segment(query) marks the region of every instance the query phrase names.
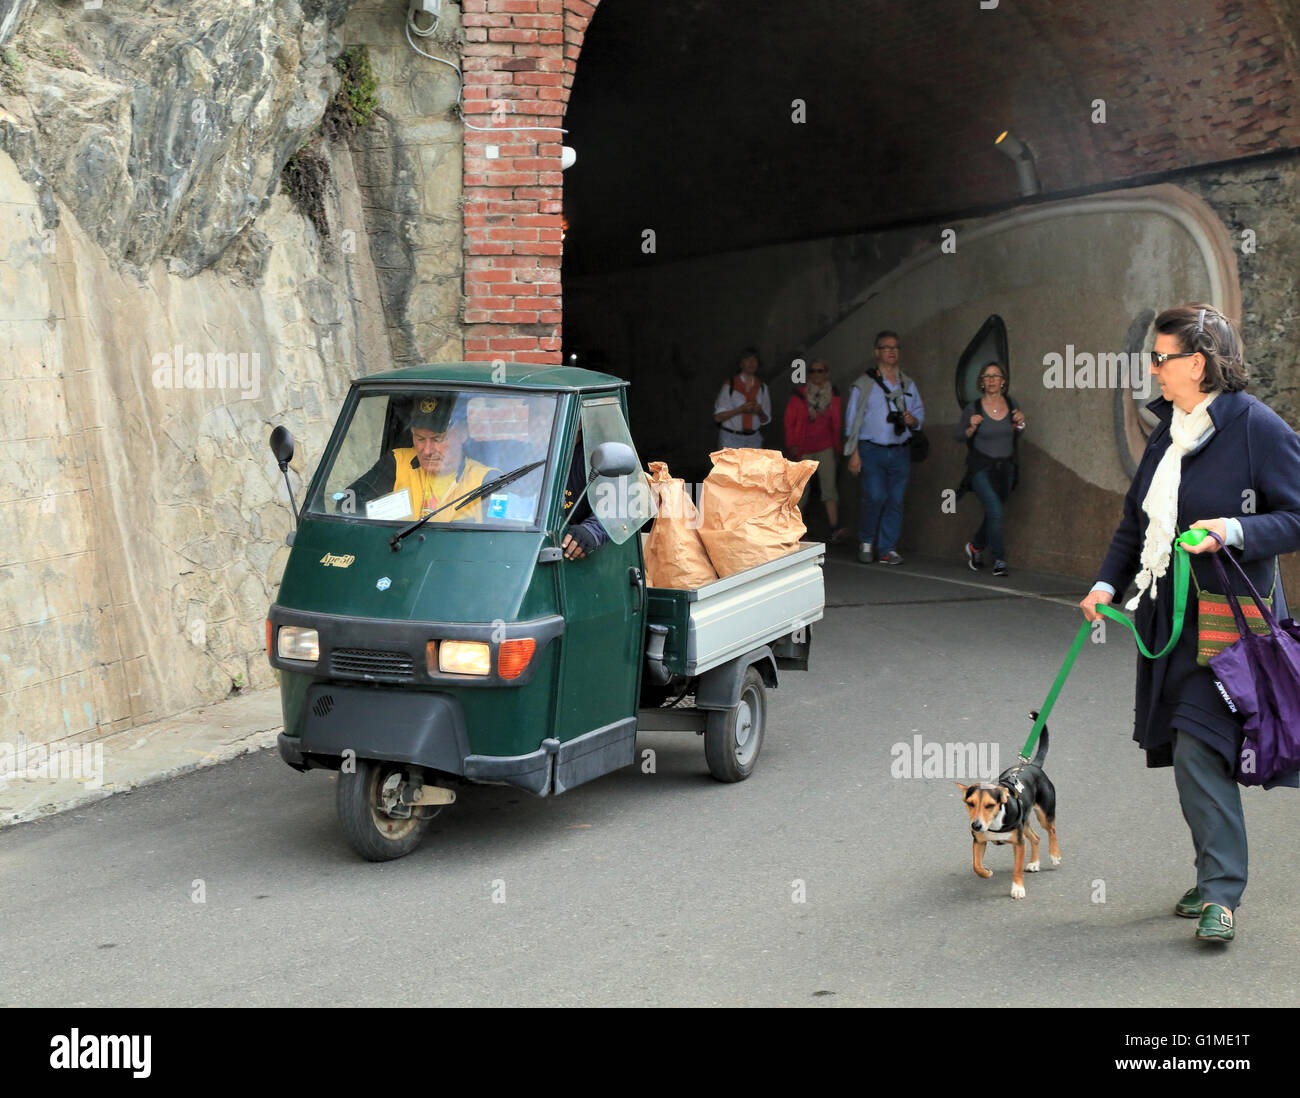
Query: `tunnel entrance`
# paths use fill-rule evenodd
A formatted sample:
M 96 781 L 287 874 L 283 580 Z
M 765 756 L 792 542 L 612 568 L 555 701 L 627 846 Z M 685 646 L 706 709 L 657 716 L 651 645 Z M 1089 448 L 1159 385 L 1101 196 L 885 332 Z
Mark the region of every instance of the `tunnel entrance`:
M 1042 363 L 1049 354 L 1128 352 L 1137 317 L 1200 294 L 1239 314 L 1238 259 L 1211 178 L 1282 158 L 1293 175 L 1300 125 L 1285 91 L 1295 75 L 1299 17 L 1266 2 L 1133 3 L 1120 9 L 1097 0 L 986 8 L 960 0 L 905 6 L 877 0 L 798 6 L 743 0 L 603 0 L 587 28 L 564 123 L 579 160 L 565 175 L 564 346 L 565 357 L 630 379 L 633 430 L 644 459 L 663 459 L 690 482 L 704 477 L 717 442 L 712 401 L 745 345 L 757 346 L 774 407 L 763 445 L 780 450 L 793 363 L 822 355 L 843 398 L 868 361 L 874 331 L 892 327 L 903 334 L 903 368 L 919 381 L 931 425 L 954 424 L 959 412 L 951 381 L 963 351 L 990 314 L 1006 318 L 1021 403 L 1039 406 L 1036 424 L 1059 437 L 1025 436 L 1044 450 L 1024 492 L 1047 506 L 1064 491 L 1080 501 L 1081 521 L 1105 527 L 1126 480 L 1125 459 L 1116 449 L 1116 393 L 1047 390 Z M 907 523 L 915 548 L 955 551 L 965 526 L 916 513 L 917 488 L 936 493 L 960 480 L 962 453 L 954 444 L 914 471 Z M 1105 437 L 1105 454 L 1087 454 L 1079 423 Z M 1041 565 L 1087 571 L 1078 561 L 1041 553 Z

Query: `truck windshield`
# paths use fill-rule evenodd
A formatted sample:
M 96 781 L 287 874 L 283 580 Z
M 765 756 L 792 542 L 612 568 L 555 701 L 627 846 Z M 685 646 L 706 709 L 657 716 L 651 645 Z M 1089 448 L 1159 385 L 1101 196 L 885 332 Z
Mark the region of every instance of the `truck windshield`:
M 329 466 L 320 472 L 306 511 L 376 522 L 410 523 L 504 474 L 540 461 L 544 464 L 461 507 L 449 506 L 434 517 L 430 524 L 476 524 L 495 528 L 528 528 L 536 526 L 555 416 L 555 395 L 504 394 L 448 389 L 422 389 L 417 391 L 364 394 L 356 403 Z

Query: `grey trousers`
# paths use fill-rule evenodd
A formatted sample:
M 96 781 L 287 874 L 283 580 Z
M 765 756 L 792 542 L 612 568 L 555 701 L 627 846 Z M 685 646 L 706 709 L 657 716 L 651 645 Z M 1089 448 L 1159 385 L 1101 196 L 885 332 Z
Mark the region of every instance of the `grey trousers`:
M 1196 855 L 1197 885 L 1203 901 L 1236 910 L 1247 883 L 1248 852 L 1246 829 L 1239 788 L 1228 761 L 1212 748 L 1189 733 L 1178 730 L 1175 734 L 1174 755 L 1175 779 L 1182 812 L 1191 832 Z

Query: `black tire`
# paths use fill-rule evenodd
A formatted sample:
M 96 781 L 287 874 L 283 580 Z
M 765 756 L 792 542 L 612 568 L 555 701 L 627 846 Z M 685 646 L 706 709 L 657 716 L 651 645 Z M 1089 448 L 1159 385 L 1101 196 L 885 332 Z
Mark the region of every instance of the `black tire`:
M 721 782 L 739 782 L 752 774 L 761 747 L 766 717 L 766 691 L 761 675 L 752 665 L 747 669 L 742 685 L 739 702 L 732 709 L 709 711 L 705 736 L 706 761 L 711 775 Z
M 382 808 L 380 791 L 389 777 L 403 770 L 403 764 L 397 763 L 357 759 L 355 773 L 339 772 L 336 796 L 336 808 L 346 838 L 355 851 L 368 861 L 384 861 L 396 859 L 412 852 L 421 842 L 430 820 L 421 808 L 414 809 L 411 817 L 406 819 L 389 816 Z

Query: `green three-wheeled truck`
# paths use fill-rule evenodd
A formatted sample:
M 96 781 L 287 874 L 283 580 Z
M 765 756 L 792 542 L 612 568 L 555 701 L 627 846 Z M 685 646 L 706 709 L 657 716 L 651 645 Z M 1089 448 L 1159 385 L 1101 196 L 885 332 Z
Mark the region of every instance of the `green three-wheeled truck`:
M 646 589 L 641 531 L 652 516 L 651 494 L 627 429 L 625 381 L 574 367 L 440 364 L 372 376 L 354 382 L 297 518 L 278 599 L 268 612 L 266 649 L 279 677 L 285 725 L 278 748 L 290 767 L 338 769 L 337 808 L 348 841 L 367 860 L 390 860 L 416 848 L 429 821 L 466 783 L 508 784 L 541 796 L 558 794 L 635 761 L 637 729 L 693 731 L 704 735 L 707 766 L 716 779 L 735 782 L 749 776 L 762 743 L 769 689 L 776 686 L 779 667 L 807 667 L 812 625 L 824 612 L 823 545 L 807 543 L 785 556 L 694 590 Z M 271 437 L 282 471 L 292 456 L 293 440 L 282 426 Z

